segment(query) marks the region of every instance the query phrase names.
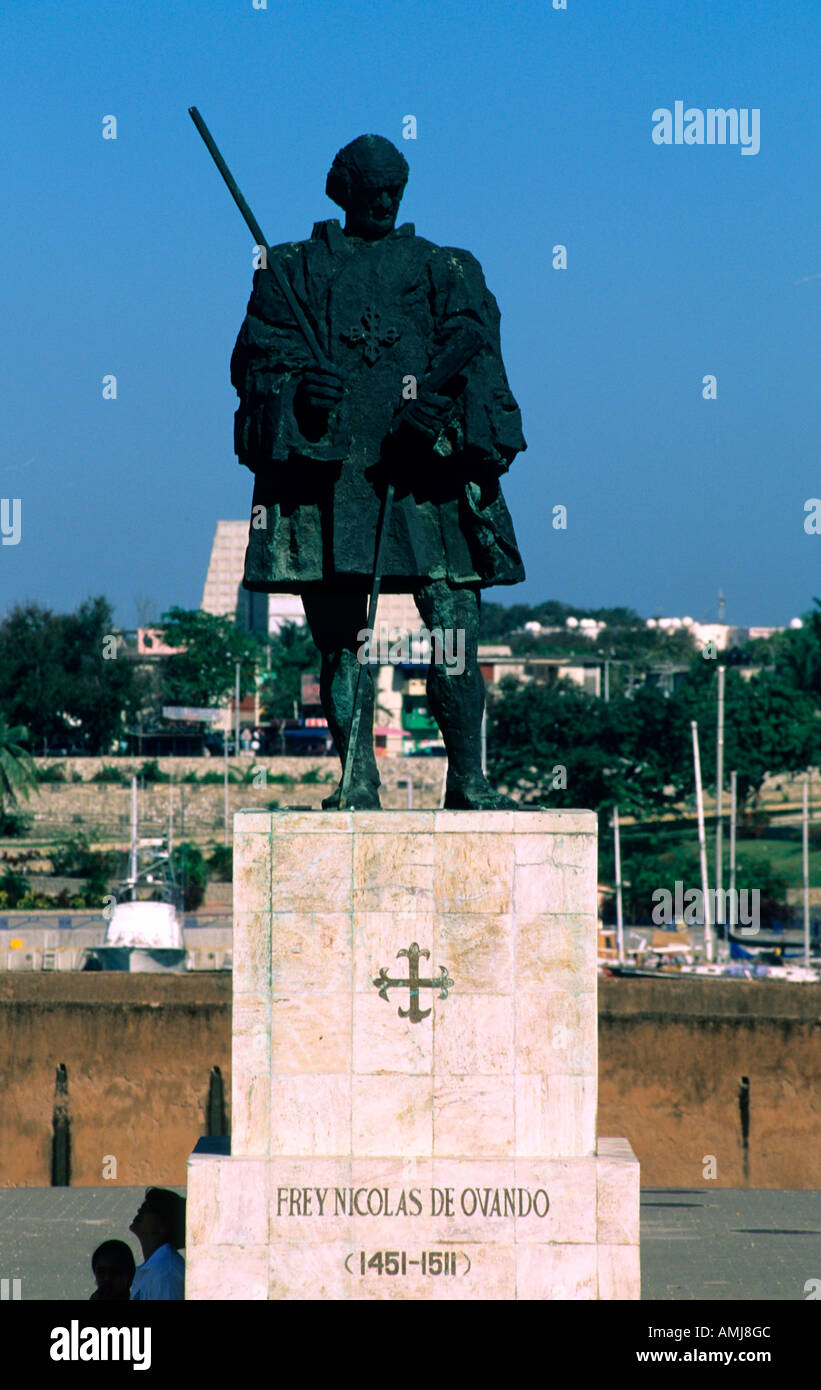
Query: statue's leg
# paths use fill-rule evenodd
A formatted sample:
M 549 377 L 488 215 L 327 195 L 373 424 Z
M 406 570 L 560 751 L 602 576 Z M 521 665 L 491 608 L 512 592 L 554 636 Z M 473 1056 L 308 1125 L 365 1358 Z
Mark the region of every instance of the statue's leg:
M 520 809 L 516 802 L 493 789 L 481 770 L 481 727 L 485 701 L 485 686 L 478 664 L 478 644 L 480 599 L 478 588 L 450 585 L 446 580 L 436 580 L 416 591 L 415 600 L 420 614 L 431 635 L 432 652 L 427 685 L 428 703 L 441 731 L 448 755 L 448 769 L 445 809 Z
M 346 809 L 378 809 L 380 805 L 378 791 L 380 783 L 373 748 L 374 687 L 371 670 L 367 665 L 361 668 L 356 654 L 361 645 L 357 635 L 367 624 L 366 595 L 364 591 L 334 592 L 324 588 L 320 591 L 306 590 L 302 594 L 308 627 L 321 656 L 320 687 L 321 702 L 343 764 L 346 756 L 357 674 L 362 669 L 362 712 Z M 325 809 L 338 809 L 340 798 L 340 786 L 322 804 Z

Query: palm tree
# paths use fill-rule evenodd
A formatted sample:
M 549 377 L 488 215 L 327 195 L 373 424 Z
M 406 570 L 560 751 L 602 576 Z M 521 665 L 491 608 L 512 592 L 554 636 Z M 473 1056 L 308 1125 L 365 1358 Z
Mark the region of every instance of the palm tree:
M 37 787 L 36 767 L 30 753 L 21 745 L 28 737 L 28 730 L 23 726 L 8 727 L 4 715 L 0 712 L 0 820 L 2 820 L 5 803 L 14 808 L 21 798 L 27 798 L 31 790 Z

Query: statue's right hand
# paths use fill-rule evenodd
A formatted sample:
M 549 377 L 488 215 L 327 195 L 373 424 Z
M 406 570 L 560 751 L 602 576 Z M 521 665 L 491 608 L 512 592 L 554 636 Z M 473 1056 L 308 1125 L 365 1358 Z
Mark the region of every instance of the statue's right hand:
M 312 410 L 330 411 L 344 396 L 344 378 L 332 369 L 316 366 L 307 369 L 303 374 L 297 393 L 298 404 Z

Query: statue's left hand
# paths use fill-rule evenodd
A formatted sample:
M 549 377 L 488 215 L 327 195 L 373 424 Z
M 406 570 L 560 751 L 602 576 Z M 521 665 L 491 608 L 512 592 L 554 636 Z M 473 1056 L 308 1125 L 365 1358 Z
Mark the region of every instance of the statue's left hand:
M 344 397 L 345 383 L 343 376 L 335 370 L 314 365 L 305 370 L 297 390 L 298 406 L 305 406 L 309 409 L 330 411 Z
M 454 404 L 450 397 L 428 392 L 421 394 L 401 411 L 401 423 L 415 430 L 431 440 L 435 440 L 452 413 Z

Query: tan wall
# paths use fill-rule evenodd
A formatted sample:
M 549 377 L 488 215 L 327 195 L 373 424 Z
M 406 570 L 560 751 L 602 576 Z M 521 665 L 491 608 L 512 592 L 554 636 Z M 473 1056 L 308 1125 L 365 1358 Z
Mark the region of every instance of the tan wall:
M 627 1136 L 642 1163 L 642 1185 L 663 1187 L 736 1186 L 821 1189 L 821 988 L 817 985 L 712 980 L 690 981 L 602 980 L 599 991 L 599 1135 Z M 745 1176 L 739 1097 L 741 1077 L 749 1079 L 748 1169 Z M 718 1174 L 714 1180 L 704 1178 L 704 1155 L 715 1155 Z
M 116 974 L 0 975 L 0 1186 L 48 1185 L 51 1180 L 52 1121 L 56 1068 L 63 1062 L 67 1067 L 72 1155 L 72 1185 L 101 1185 L 105 1154 L 117 1159 L 117 1184 L 185 1184 L 187 1158 L 204 1129 L 211 1066 L 220 1065 L 225 1083 L 226 1107 L 230 1118 L 231 975 L 136 975 Z
M 816 986 L 760 982 L 615 980 L 600 982 L 599 1134 L 628 1137 L 642 1164 L 642 1183 L 650 1187 L 709 1187 L 703 1176 L 704 1155 L 716 1155 L 718 1186 L 821 1188 L 821 1004 Z M 230 1098 L 230 975 L 193 976 L 0 974 L 0 1186 L 49 1184 L 55 1071 L 62 1061 L 67 1066 L 71 1120 L 73 1185 L 100 1185 L 104 1154 L 116 1156 L 120 1184 L 184 1184 L 186 1158 L 204 1129 L 210 1067 L 222 1068 L 228 1109 Z M 745 1180 L 738 1095 L 741 1076 L 750 1080 L 749 1174 Z

